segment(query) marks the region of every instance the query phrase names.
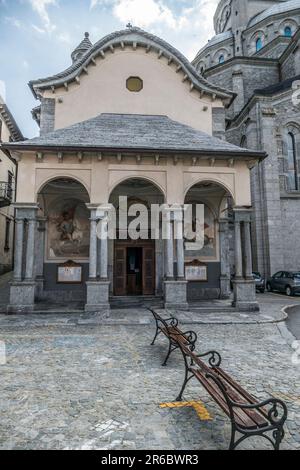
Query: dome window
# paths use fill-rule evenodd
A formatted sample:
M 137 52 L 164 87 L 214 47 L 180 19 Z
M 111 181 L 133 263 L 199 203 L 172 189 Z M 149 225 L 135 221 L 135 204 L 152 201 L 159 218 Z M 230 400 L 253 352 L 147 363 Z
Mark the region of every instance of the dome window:
M 263 47 L 263 42 L 261 37 L 259 37 L 256 41 L 256 52 L 260 51 Z
M 220 54 L 219 60 L 219 64 L 221 64 L 225 62 L 225 58 L 223 54 L 221 56 Z
M 284 36 L 288 38 L 291 38 L 292 36 L 292 30 L 290 26 L 286 26 L 284 29 Z

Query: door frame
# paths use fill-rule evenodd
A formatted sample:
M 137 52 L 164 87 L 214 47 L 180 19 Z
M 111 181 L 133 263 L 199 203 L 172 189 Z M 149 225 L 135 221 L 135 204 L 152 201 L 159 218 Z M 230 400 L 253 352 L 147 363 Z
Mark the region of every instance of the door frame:
M 126 249 L 126 255 L 127 253 L 127 248 L 143 248 L 143 262 L 144 260 L 144 248 L 152 248 L 153 254 L 153 294 L 147 294 L 150 295 L 154 295 L 156 290 L 156 249 L 155 240 L 143 240 L 141 239 L 137 240 L 133 240 L 130 239 L 126 240 L 114 240 L 114 246 L 113 253 L 114 251 L 113 272 L 113 295 L 118 297 L 123 296 L 116 293 L 116 249 Z M 125 289 L 127 290 L 127 255 L 125 258 L 125 273 L 126 278 L 125 285 Z M 142 275 L 143 291 L 144 293 L 144 271 L 143 271 Z M 144 262 L 142 264 L 142 269 L 144 270 Z M 127 296 L 129 296 L 127 292 L 123 295 Z

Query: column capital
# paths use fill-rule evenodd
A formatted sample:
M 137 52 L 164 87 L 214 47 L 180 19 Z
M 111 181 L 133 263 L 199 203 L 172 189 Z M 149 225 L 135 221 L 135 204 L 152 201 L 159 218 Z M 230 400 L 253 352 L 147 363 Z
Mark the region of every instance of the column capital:
M 251 222 L 251 217 L 253 212 L 253 208 L 235 207 L 234 209 L 233 207 L 234 215 L 234 221 L 237 222 L 247 222 L 247 221 Z

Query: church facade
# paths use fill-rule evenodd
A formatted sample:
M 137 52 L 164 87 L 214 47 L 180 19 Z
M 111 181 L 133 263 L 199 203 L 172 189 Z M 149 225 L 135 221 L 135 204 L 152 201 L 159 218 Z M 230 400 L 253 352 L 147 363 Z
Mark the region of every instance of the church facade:
M 41 128 L 40 136 L 33 139 L 3 145 L 18 162 L 18 187 L 16 205 L 16 229 L 15 266 L 8 313 L 33 311 L 36 302 L 45 301 L 55 303 L 83 302 L 87 312 L 108 312 L 113 298 L 133 296 L 148 296 L 163 299 L 166 308 L 186 309 L 191 301 L 229 298 L 231 279 L 230 252 L 234 245 L 234 306 L 240 310 L 258 310 L 253 279 L 250 229 L 251 213 L 251 170 L 266 157 L 265 153 L 244 148 L 225 141 L 225 110 L 232 105 L 234 93 L 206 80 L 183 55 L 164 41 L 138 28 L 129 27 L 104 38 L 92 46 L 88 34 L 72 54 L 72 65 L 66 70 L 54 76 L 32 81 L 29 86 L 41 105 L 32 111 Z M 111 213 L 118 215 L 125 197 L 128 208 L 128 223 L 146 207 L 160 206 L 155 238 L 147 226 L 137 239 L 129 237 L 126 224 L 117 223 L 114 237 L 98 236 L 106 232 Z M 204 222 L 203 244 L 195 246 L 184 238 L 183 214 L 185 205 L 203 206 Z M 169 233 L 163 237 L 162 222 L 166 218 Z M 230 229 L 230 222 L 234 228 L 234 238 Z
M 266 276 L 272 275 L 279 271 L 300 271 L 300 247 L 298 242 L 300 230 L 300 49 L 300 0 L 281 1 L 221 0 L 218 5 L 214 19 L 216 35 L 199 52 L 193 62 L 197 70 L 208 80 L 217 85 L 221 84 L 236 93 L 236 98 L 226 110 L 226 141 L 249 149 L 265 151 L 269 157 L 251 171 L 251 191 L 254 210 L 251 223 L 254 269 Z

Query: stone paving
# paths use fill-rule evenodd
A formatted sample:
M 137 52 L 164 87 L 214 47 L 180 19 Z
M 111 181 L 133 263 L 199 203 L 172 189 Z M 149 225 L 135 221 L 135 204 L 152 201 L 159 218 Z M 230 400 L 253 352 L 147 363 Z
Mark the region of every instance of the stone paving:
M 0 366 L 0 449 L 190 449 L 226 449 L 229 443 L 230 433 L 229 421 L 199 385 L 191 381 L 186 392 L 184 400 L 202 400 L 211 415 L 213 421 L 201 421 L 193 408 L 170 409 L 160 408 L 158 404 L 173 401 L 181 386 L 183 375 L 182 359 L 179 352 L 174 353 L 167 368 L 162 368 L 161 363 L 166 353 L 167 341 L 161 337 L 155 346 L 149 346 L 155 329 L 147 311 L 135 311 L 136 317 L 149 318 L 147 323 L 131 325 L 68 324 L 57 315 L 50 315 L 47 326 L 37 321 L 25 324 L 24 317 L 15 318 L 11 323 L 6 322 L 1 324 L 0 339 L 6 344 L 7 362 Z M 208 350 L 212 348 L 220 351 L 223 358 L 223 367 L 252 393 L 262 400 L 272 396 L 283 398 L 289 407 L 289 417 L 283 449 L 300 449 L 300 367 L 292 364 L 293 351 L 284 338 L 277 323 L 260 324 L 194 325 L 200 339 L 199 349 Z M 241 448 L 264 449 L 270 447 L 266 441 L 257 438 L 244 442 Z

